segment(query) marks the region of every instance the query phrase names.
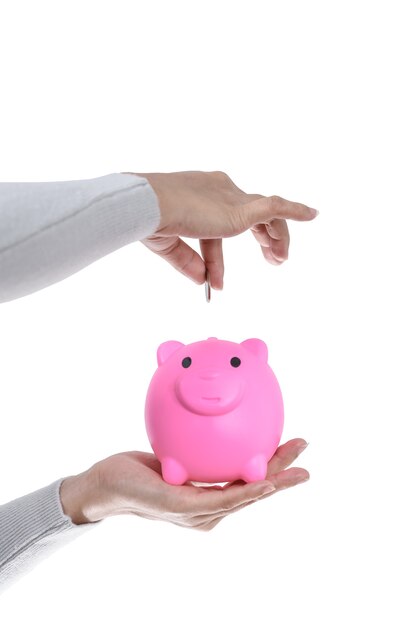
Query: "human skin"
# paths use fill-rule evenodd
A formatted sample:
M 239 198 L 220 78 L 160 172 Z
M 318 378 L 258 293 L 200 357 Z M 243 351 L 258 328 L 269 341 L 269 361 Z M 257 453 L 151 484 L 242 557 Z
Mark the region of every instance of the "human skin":
M 222 251 L 222 239 L 235 236 L 247 230 L 251 231 L 260 245 L 265 258 L 270 264 L 279 265 L 288 258 L 289 242 L 289 234 L 286 219 L 301 221 L 312 221 L 319 212 L 302 204 L 289 201 L 275 195 L 268 197 L 257 194 L 247 194 L 236 186 L 226 173 L 220 172 L 189 172 L 137 174 L 147 179 L 157 195 L 161 214 L 160 223 L 156 232 L 142 242 L 151 250 L 170 262 L 174 267 L 198 284 L 203 284 L 207 269 L 211 285 L 215 289 L 223 289 L 224 266 Z M 181 239 L 182 237 L 197 238 L 200 243 L 201 256 Z
M 275 196 L 266 197 L 260 194 L 248 194 L 238 188 L 225 172 L 205 172 L 191 171 L 170 173 L 131 173 L 147 179 L 156 194 L 160 209 L 160 222 L 155 233 L 142 242 L 152 251 L 164 258 L 178 270 L 198 284 L 204 283 L 207 271 L 212 288 L 222 289 L 224 270 L 221 240 L 251 230 L 260 245 L 267 262 L 278 265 L 288 258 L 289 236 L 286 220 L 312 221 L 318 213 L 315 209 Z M 183 526 L 210 530 L 225 516 L 267 495 L 306 481 L 309 477 L 308 471 L 300 468 L 286 469 L 297 457 L 307 444 L 301 439 L 295 439 L 280 447 L 270 461 L 266 480 L 247 484 L 236 482 L 221 487 L 198 487 L 191 484 L 172 486 L 162 480 L 160 463 L 154 455 L 146 452 L 128 452 L 117 454 L 97 463 L 87 471 L 64 480 L 61 486 L 61 499 L 64 511 L 77 524 L 97 521 L 113 515 L 129 513 L 152 519 L 162 519 Z M 183 241 L 182 237 L 199 239 L 201 256 Z
M 75 524 L 81 524 L 99 521 L 111 516 L 126 514 L 132 514 L 146 519 L 167 521 L 182 527 L 206 531 L 211 530 L 226 516 L 277 492 L 307 481 L 310 475 L 304 468 L 288 467 L 308 445 L 305 440 L 297 438 L 279 446 L 269 463 L 266 480 L 246 484 L 241 481 L 236 481 L 225 485 L 197 486 L 190 482 L 181 486 L 173 486 L 164 481 L 161 474 L 161 466 L 155 455 L 145 452 L 126 452 L 114 455 L 97 463 L 81 474 L 67 478 L 62 482 L 60 495 L 64 513 L 70 517 Z

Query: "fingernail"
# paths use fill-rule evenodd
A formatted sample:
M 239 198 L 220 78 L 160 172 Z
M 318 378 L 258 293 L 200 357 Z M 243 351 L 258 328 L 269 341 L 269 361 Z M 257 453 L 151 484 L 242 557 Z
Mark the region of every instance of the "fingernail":
M 301 484 L 308 481 L 310 478 L 309 474 L 308 476 L 304 475 L 306 476 L 301 477 L 298 483 L 299 484 Z
M 263 490 L 261 495 L 268 495 L 266 494 L 271 493 L 276 490 L 275 489 L 274 485 L 270 484 L 271 485 L 266 486 Z
M 310 209 L 311 213 L 315 218 L 318 214 L 319 216 L 319 211 L 315 209 L 311 208 Z
M 301 452 L 303 451 L 308 447 L 309 443 L 310 442 L 305 442 L 305 443 L 300 445 L 299 450 Z

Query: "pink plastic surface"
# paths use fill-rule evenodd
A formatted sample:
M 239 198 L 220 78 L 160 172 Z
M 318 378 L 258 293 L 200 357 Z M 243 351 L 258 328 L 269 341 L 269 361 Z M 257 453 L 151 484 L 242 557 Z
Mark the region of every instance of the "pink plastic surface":
M 178 486 L 189 480 L 201 482 L 223 482 L 241 479 L 247 482 L 265 479 L 267 470 L 267 464 L 278 446 L 283 428 L 283 403 L 279 384 L 267 361 L 268 353 L 266 344 L 259 339 L 249 339 L 239 344 L 214 338 L 186 345 L 176 341 L 168 341 L 160 345 L 157 352 L 158 368 L 151 381 L 147 394 L 145 412 L 146 428 L 151 445 L 162 466 L 163 479 L 167 482 Z

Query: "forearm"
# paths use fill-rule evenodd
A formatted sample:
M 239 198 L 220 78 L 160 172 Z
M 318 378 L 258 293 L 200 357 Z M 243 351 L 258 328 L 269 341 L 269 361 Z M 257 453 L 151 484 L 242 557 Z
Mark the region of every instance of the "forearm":
M 62 479 L 48 486 L 6 504 L 0 506 L 0 592 L 30 570 L 40 561 L 59 548 L 94 526 L 91 524 L 75 525 L 69 516 L 64 513 L 60 498 L 60 487 Z
M 26 295 L 63 279 L 113 251 L 128 244 L 142 239 L 153 233 L 159 224 L 160 214 L 156 195 L 146 179 L 130 174 L 112 174 L 89 180 L 42 183 L 0 183 L 0 303 Z

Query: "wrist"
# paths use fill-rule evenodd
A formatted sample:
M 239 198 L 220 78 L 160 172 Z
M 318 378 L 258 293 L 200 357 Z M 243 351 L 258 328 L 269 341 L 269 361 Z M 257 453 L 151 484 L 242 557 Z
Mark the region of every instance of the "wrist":
M 184 212 L 176 208 L 179 196 L 183 196 L 180 201 L 180 207 L 184 201 L 184 195 L 185 193 L 184 184 L 176 178 L 178 173 L 132 173 L 141 178 L 146 179 L 156 195 L 160 212 L 160 222 L 156 232 L 167 235 L 174 234 L 178 234 L 185 218 Z
M 92 512 L 94 500 L 94 489 L 89 474 L 89 470 L 78 475 L 68 477 L 61 483 L 60 492 L 60 498 L 64 514 L 71 518 L 72 522 L 77 525 L 98 521 L 98 519 L 93 519 Z

